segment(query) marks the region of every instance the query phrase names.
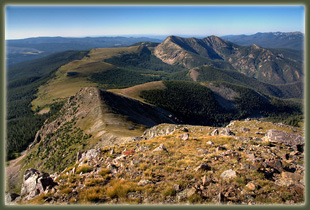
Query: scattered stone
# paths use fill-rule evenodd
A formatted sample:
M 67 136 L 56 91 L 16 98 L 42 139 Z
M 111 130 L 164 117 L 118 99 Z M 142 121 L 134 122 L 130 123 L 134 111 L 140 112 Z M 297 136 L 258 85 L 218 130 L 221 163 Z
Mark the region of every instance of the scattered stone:
M 219 131 L 220 130 L 216 129 L 215 130 L 211 132 L 211 136 L 214 136 L 219 135 Z
M 205 174 L 202 178 L 202 185 L 205 186 L 209 185 L 212 181 L 212 179 L 211 178 L 206 176 Z
M 173 187 L 176 192 L 180 191 L 181 187 L 180 189 L 180 185 L 176 184 L 174 184 Z
M 211 141 L 209 141 L 205 144 L 209 145 L 213 145 L 215 144 Z
M 245 164 L 241 166 L 241 170 L 258 170 L 258 168 L 252 165 L 248 164 Z
M 249 182 L 246 186 L 248 190 L 252 191 L 256 190 L 257 186 L 256 185 L 252 180 L 251 182 Z
M 289 179 L 295 182 L 298 182 L 303 179 L 303 176 L 300 175 L 295 173 L 287 172 L 283 171 L 281 174 L 281 177 L 284 179 Z
M 234 136 L 235 134 L 228 128 L 223 128 L 219 134 L 219 135 L 226 136 Z
M 237 175 L 236 171 L 235 171 L 231 169 L 229 170 L 227 170 L 223 172 L 220 176 L 222 179 L 228 179 L 237 177 Z
M 197 148 L 198 154 L 208 154 L 209 152 L 207 150 L 199 148 Z
M 142 145 L 140 146 L 136 149 L 138 153 L 139 152 L 144 152 L 149 150 L 149 146 Z
M 118 170 L 118 167 L 113 164 L 108 164 L 107 169 L 109 169 L 112 173 L 116 174 Z
M 217 152 L 222 151 L 226 151 L 227 149 L 225 147 L 221 146 L 218 147 L 214 150 Z
M 196 192 L 196 189 L 192 188 L 188 188 L 184 190 L 178 193 L 177 193 L 176 197 L 178 201 L 182 201 L 189 197 L 193 196 Z
M 187 133 L 185 133 L 179 136 L 181 139 L 181 140 L 185 140 L 184 141 L 189 139 L 189 134 Z
M 268 167 L 276 169 L 277 171 L 282 172 L 284 170 L 282 166 L 282 162 L 280 160 L 274 159 L 269 159 L 265 160 L 262 164 L 266 169 Z
M 251 121 L 251 118 L 246 118 L 244 121 L 249 122 L 247 121 Z
M 209 167 L 211 166 L 209 166 L 205 164 L 202 164 L 195 168 L 195 171 L 200 171 L 198 170 L 205 171 L 212 169 Z
M 149 185 L 147 184 L 152 184 L 154 183 L 150 180 L 146 179 L 143 179 L 139 181 L 138 184 L 140 186 Z
M 243 128 L 242 127 L 241 132 L 247 132 L 251 130 L 248 128 Z
M 83 164 L 84 164 L 84 160 L 91 161 L 97 158 L 97 156 L 101 153 L 100 149 L 92 149 L 90 150 L 86 151 L 88 152 L 78 152 L 78 155 L 77 156 L 79 157 L 78 162 L 80 163 L 79 166 Z
M 221 203 L 226 201 L 226 198 L 223 193 L 220 192 L 218 195 L 218 202 Z
M 167 151 L 166 146 L 163 144 L 159 144 L 161 145 L 153 150 L 154 151 Z
M 180 129 L 182 130 L 180 131 L 186 132 L 190 131 L 185 127 L 184 127 Z

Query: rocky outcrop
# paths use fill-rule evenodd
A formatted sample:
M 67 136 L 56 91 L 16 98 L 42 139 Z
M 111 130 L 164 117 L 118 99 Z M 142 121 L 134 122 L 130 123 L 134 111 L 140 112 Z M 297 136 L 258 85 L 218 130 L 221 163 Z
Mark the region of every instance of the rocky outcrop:
M 284 144 L 285 145 L 291 146 L 294 150 L 303 151 L 303 147 L 305 143 L 305 138 L 302 136 L 297 134 L 291 133 L 286 133 L 286 132 L 274 129 L 272 129 L 267 131 L 265 136 L 264 139 L 272 143 Z
M 21 190 L 21 195 L 24 199 L 28 200 L 46 191 L 50 190 L 58 184 L 51 178 L 49 174 L 35 169 L 27 169 L 24 175 L 23 182 Z

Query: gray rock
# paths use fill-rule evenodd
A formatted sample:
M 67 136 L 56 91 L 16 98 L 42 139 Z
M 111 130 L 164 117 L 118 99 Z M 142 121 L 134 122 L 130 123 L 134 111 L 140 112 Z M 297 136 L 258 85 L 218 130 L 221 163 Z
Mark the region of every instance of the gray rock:
M 138 184 L 140 186 L 149 185 L 147 184 L 152 184 L 154 183 L 150 180 L 146 179 L 143 179 L 139 181 Z
M 211 132 L 211 136 L 214 136 L 219 135 L 219 131 L 220 130 L 216 129 L 215 130 Z
M 163 144 L 159 144 L 161 145 L 153 150 L 154 151 L 167 151 L 166 146 Z
M 215 151 L 217 152 L 222 151 L 226 151 L 228 149 L 222 146 L 220 146 L 216 148 Z
M 114 173 L 117 173 L 118 169 L 118 167 L 113 164 L 108 164 L 107 169 L 109 169 L 112 173 L 116 174 Z
M 207 144 L 209 145 L 213 145 L 215 144 L 211 141 L 208 141 Z
M 211 178 L 206 176 L 205 174 L 202 178 L 202 185 L 205 186 L 209 185 L 212 181 L 212 179 Z
M 279 160 L 275 159 L 267 159 L 261 164 L 266 168 L 273 168 L 280 172 L 282 172 L 284 170 L 282 164 L 283 163 Z
M 180 189 L 180 185 L 176 184 L 174 184 L 173 187 L 176 192 L 180 191 L 181 187 Z
M 87 159 L 87 161 L 90 161 L 97 158 L 97 157 L 100 153 L 101 152 L 100 149 L 92 149 L 90 150 L 86 151 L 88 152 L 83 152 L 80 156 L 79 162 L 82 163 L 83 163 L 84 160 Z
M 181 139 L 182 140 L 188 140 L 189 138 L 189 134 L 187 133 L 185 133 L 179 136 Z
M 236 171 L 235 171 L 231 169 L 229 170 L 227 170 L 223 172 L 220 176 L 222 179 L 228 179 L 237 177 L 237 175 Z
M 201 154 L 208 154 L 209 152 L 207 150 L 199 148 L 197 148 L 198 153 Z
M 295 150 L 297 150 L 305 144 L 305 138 L 302 136 L 297 134 L 291 133 L 289 134 L 283 131 L 281 131 L 274 129 L 272 129 L 267 131 L 265 136 L 264 139 L 268 141 L 273 143 L 277 143 L 286 145 L 290 146 Z
M 199 171 L 199 170 L 203 171 L 207 171 L 211 169 L 210 166 L 209 166 L 205 164 L 202 164 L 195 168 L 195 171 Z
M 248 164 L 245 164 L 241 166 L 241 170 L 258 170 L 258 168 L 252 165 Z
M 219 134 L 219 135 L 226 136 L 234 136 L 235 134 L 228 128 L 223 128 Z
M 197 191 L 193 188 L 188 188 L 184 190 L 178 193 L 177 193 L 176 197 L 178 201 L 182 201 L 189 197 L 193 196 L 196 192 Z

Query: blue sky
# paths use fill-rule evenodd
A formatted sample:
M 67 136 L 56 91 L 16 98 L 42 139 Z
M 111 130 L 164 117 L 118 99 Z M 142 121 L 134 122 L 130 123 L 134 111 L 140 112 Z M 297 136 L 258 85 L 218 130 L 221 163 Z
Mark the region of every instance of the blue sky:
M 48 36 L 82 37 L 89 36 L 143 35 L 181 35 L 185 36 L 189 35 L 204 36 L 215 35 L 220 36 L 234 34 L 253 34 L 259 32 L 277 32 L 275 31 L 288 32 L 299 31 L 304 32 L 305 28 L 305 11 L 304 6 L 281 6 L 276 6 L 6 6 L 5 13 L 5 33 L 6 39 L 15 39 L 31 37 Z

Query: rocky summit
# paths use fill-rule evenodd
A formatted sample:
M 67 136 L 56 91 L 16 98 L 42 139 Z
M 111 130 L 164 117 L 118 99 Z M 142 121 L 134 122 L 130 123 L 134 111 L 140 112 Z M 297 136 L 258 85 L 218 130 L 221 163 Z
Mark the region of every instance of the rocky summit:
M 243 121 L 233 121 L 225 127 L 217 127 L 163 124 L 150 128 L 140 137 L 135 138 L 126 143 L 78 152 L 74 163 L 61 172 L 52 175 L 33 169 L 27 169 L 25 172 L 21 196 L 11 194 L 7 194 L 8 199 L 19 204 L 211 204 L 239 204 L 243 205 L 266 204 L 303 204 L 305 200 L 305 180 L 304 153 L 302 148 L 305 143 L 302 129 L 277 123 L 273 123 L 247 119 Z

